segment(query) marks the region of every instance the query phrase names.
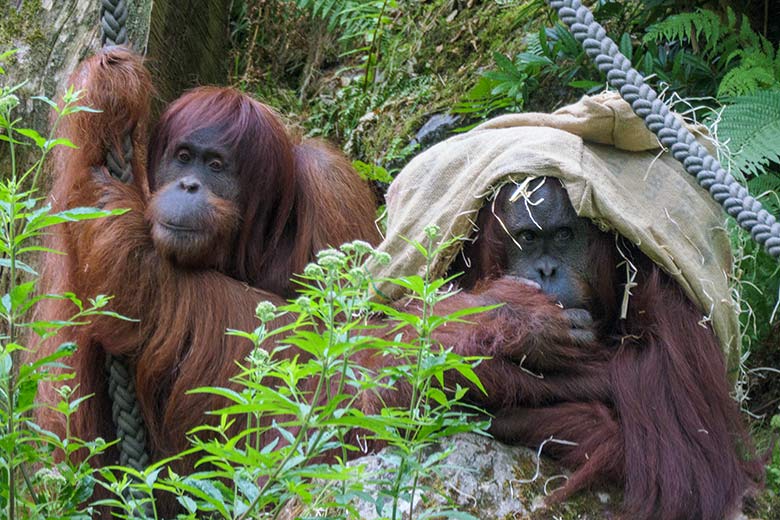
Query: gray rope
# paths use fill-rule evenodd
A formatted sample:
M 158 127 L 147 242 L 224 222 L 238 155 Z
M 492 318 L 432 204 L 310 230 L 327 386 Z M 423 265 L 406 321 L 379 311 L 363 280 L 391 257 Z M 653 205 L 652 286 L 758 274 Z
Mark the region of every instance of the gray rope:
M 122 145 L 122 155 L 118 155 L 117 150 L 113 149 L 109 149 L 106 155 L 106 165 L 111 175 L 124 183 L 129 183 L 132 179 L 132 166 L 133 150 L 132 137 L 130 131 L 124 135 Z
M 112 416 L 119 437 L 120 451 L 120 464 L 141 471 L 145 469 L 149 462 L 149 457 L 146 451 L 146 429 L 137 427 L 138 419 L 141 415 L 135 393 L 134 374 L 133 368 L 120 357 L 108 355 L 106 361 L 106 365 L 109 375 L 108 383 L 110 395 L 112 399 Z
M 602 73 L 606 74 L 608 81 L 632 107 L 635 113 L 644 120 L 647 127 L 658 136 L 660 141 L 685 168 L 738 223 L 746 231 L 775 258 L 780 257 L 780 224 L 755 198 L 751 197 L 744 186 L 740 185 L 702 145 L 697 142 L 692 134 L 658 97 L 657 93 L 645 83 L 643 76 L 632 67 L 630 60 L 620 53 L 617 45 L 609 38 L 601 25 L 595 21 L 592 13 L 577 0 L 549 0 L 550 6 L 557 10 L 560 18 L 569 28 Z
M 108 373 L 108 392 L 112 405 L 112 416 L 119 445 L 119 463 L 142 472 L 149 465 L 149 456 L 147 452 L 147 432 L 137 399 L 134 379 L 135 375 L 134 367 L 124 358 L 106 353 L 106 369 Z M 128 44 L 126 25 L 128 14 L 126 0 L 101 0 L 100 16 L 102 29 L 101 42 L 103 46 Z M 111 147 L 106 154 L 106 165 L 111 175 L 124 183 L 130 182 L 133 177 L 132 164 L 133 154 L 132 131 L 128 131 L 123 137 L 120 152 Z M 146 518 L 152 515 L 151 503 L 147 501 L 136 506 L 133 516 L 139 518 Z M 132 499 L 141 500 L 147 497 L 145 493 L 129 488 L 127 492 Z
M 127 6 L 125 0 L 101 0 L 100 16 L 102 32 L 101 43 L 103 46 L 110 45 L 124 45 L 128 43 L 128 39 L 126 25 L 128 14 Z

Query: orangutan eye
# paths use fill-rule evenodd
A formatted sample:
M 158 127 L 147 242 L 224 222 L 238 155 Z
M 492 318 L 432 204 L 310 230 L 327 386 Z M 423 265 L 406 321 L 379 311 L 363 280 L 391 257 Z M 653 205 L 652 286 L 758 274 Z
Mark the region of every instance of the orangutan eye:
M 218 159 L 213 159 L 208 163 L 208 167 L 213 171 L 218 172 L 222 170 L 224 165 L 222 161 Z
M 559 241 L 565 241 L 570 240 L 573 236 L 573 232 L 570 228 L 566 227 L 558 230 L 555 235 L 555 239 Z
M 536 233 L 527 230 L 525 231 L 520 232 L 519 237 L 522 241 L 527 242 L 533 242 L 536 238 Z
M 186 149 L 181 149 L 177 152 L 176 156 L 177 160 L 183 163 L 189 163 L 191 159 L 191 157 L 190 152 Z

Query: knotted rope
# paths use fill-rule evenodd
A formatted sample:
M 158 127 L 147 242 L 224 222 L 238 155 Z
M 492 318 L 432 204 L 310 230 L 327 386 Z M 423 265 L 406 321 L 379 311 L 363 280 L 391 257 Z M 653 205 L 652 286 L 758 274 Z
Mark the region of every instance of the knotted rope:
M 118 151 L 112 148 L 107 151 L 106 158 L 106 165 L 111 175 L 124 183 L 130 182 L 133 176 L 132 167 L 133 150 L 132 137 L 129 132 L 123 136 L 122 147 L 122 154 L 118 156 Z
M 560 18 L 569 28 L 601 72 L 606 74 L 609 84 L 618 91 L 651 131 L 657 135 L 662 145 L 671 150 L 672 154 L 709 194 L 774 258 L 780 257 L 780 223 L 754 198 L 750 196 L 746 188 L 738 183 L 704 147 L 696 141 L 692 134 L 658 97 L 657 93 L 645 83 L 643 76 L 632 66 L 630 60 L 620 53 L 617 45 L 607 35 L 603 27 L 595 21 L 591 12 L 577 0 L 549 0 L 550 6 L 557 10 Z
M 108 372 L 108 391 L 112 401 L 112 416 L 117 432 L 117 436 L 120 440 L 120 453 L 119 464 L 131 467 L 139 471 L 145 469 L 149 462 L 149 457 L 146 451 L 146 430 L 143 423 L 135 392 L 134 373 L 133 367 L 122 358 L 108 355 L 106 362 L 106 368 Z

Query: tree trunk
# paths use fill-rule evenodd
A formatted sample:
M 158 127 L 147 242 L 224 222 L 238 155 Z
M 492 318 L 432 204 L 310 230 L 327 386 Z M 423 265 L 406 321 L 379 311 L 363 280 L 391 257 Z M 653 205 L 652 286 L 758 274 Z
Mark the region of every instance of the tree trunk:
M 0 3 L 0 53 L 12 49 L 19 49 L 15 56 L 1 66 L 6 70 L 6 76 L 0 76 L 0 86 L 7 87 L 25 82 L 24 86 L 16 93 L 22 101 L 16 115 L 22 118 L 23 126 L 34 128 L 44 136 L 48 126 L 49 110 L 48 105 L 30 100 L 33 95 L 45 95 L 56 100 L 66 87 L 65 82 L 80 60 L 100 47 L 100 0 L 7 0 Z M 230 0 L 126 0 L 128 10 L 127 27 L 130 44 L 140 52 L 146 52 L 158 91 L 156 110 L 186 89 L 199 84 L 223 83 L 227 75 Z M 7 176 L 8 168 L 5 147 L 0 147 L 0 176 Z M 22 155 L 20 162 L 29 164 L 32 157 Z

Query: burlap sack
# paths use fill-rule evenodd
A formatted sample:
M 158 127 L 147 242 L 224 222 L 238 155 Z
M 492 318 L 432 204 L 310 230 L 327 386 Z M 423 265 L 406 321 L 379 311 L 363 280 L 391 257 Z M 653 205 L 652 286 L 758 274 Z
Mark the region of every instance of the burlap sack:
M 424 259 L 403 237 L 424 242 L 424 227 L 437 223 L 445 237 L 472 235 L 474 217 L 497 185 L 529 176 L 553 176 L 562 179 L 576 212 L 595 221 L 603 229 L 612 229 L 635 244 L 668 273 L 672 275 L 711 323 L 732 364 L 738 359 L 739 331 L 736 307 L 731 296 L 728 278 L 732 265 L 724 213 L 668 153 L 660 153 L 658 140 L 616 93 L 603 93 L 545 115 L 533 113 L 506 115 L 490 121 L 464 134 L 453 137 L 416 156 L 392 183 L 387 194 L 387 237 L 379 248 L 392 256 L 390 265 L 371 267 L 379 278 L 425 273 Z M 434 261 L 433 275 L 442 275 L 460 248 L 461 242 Z M 399 296 L 397 287 L 381 283 L 380 292 L 394 298 Z

